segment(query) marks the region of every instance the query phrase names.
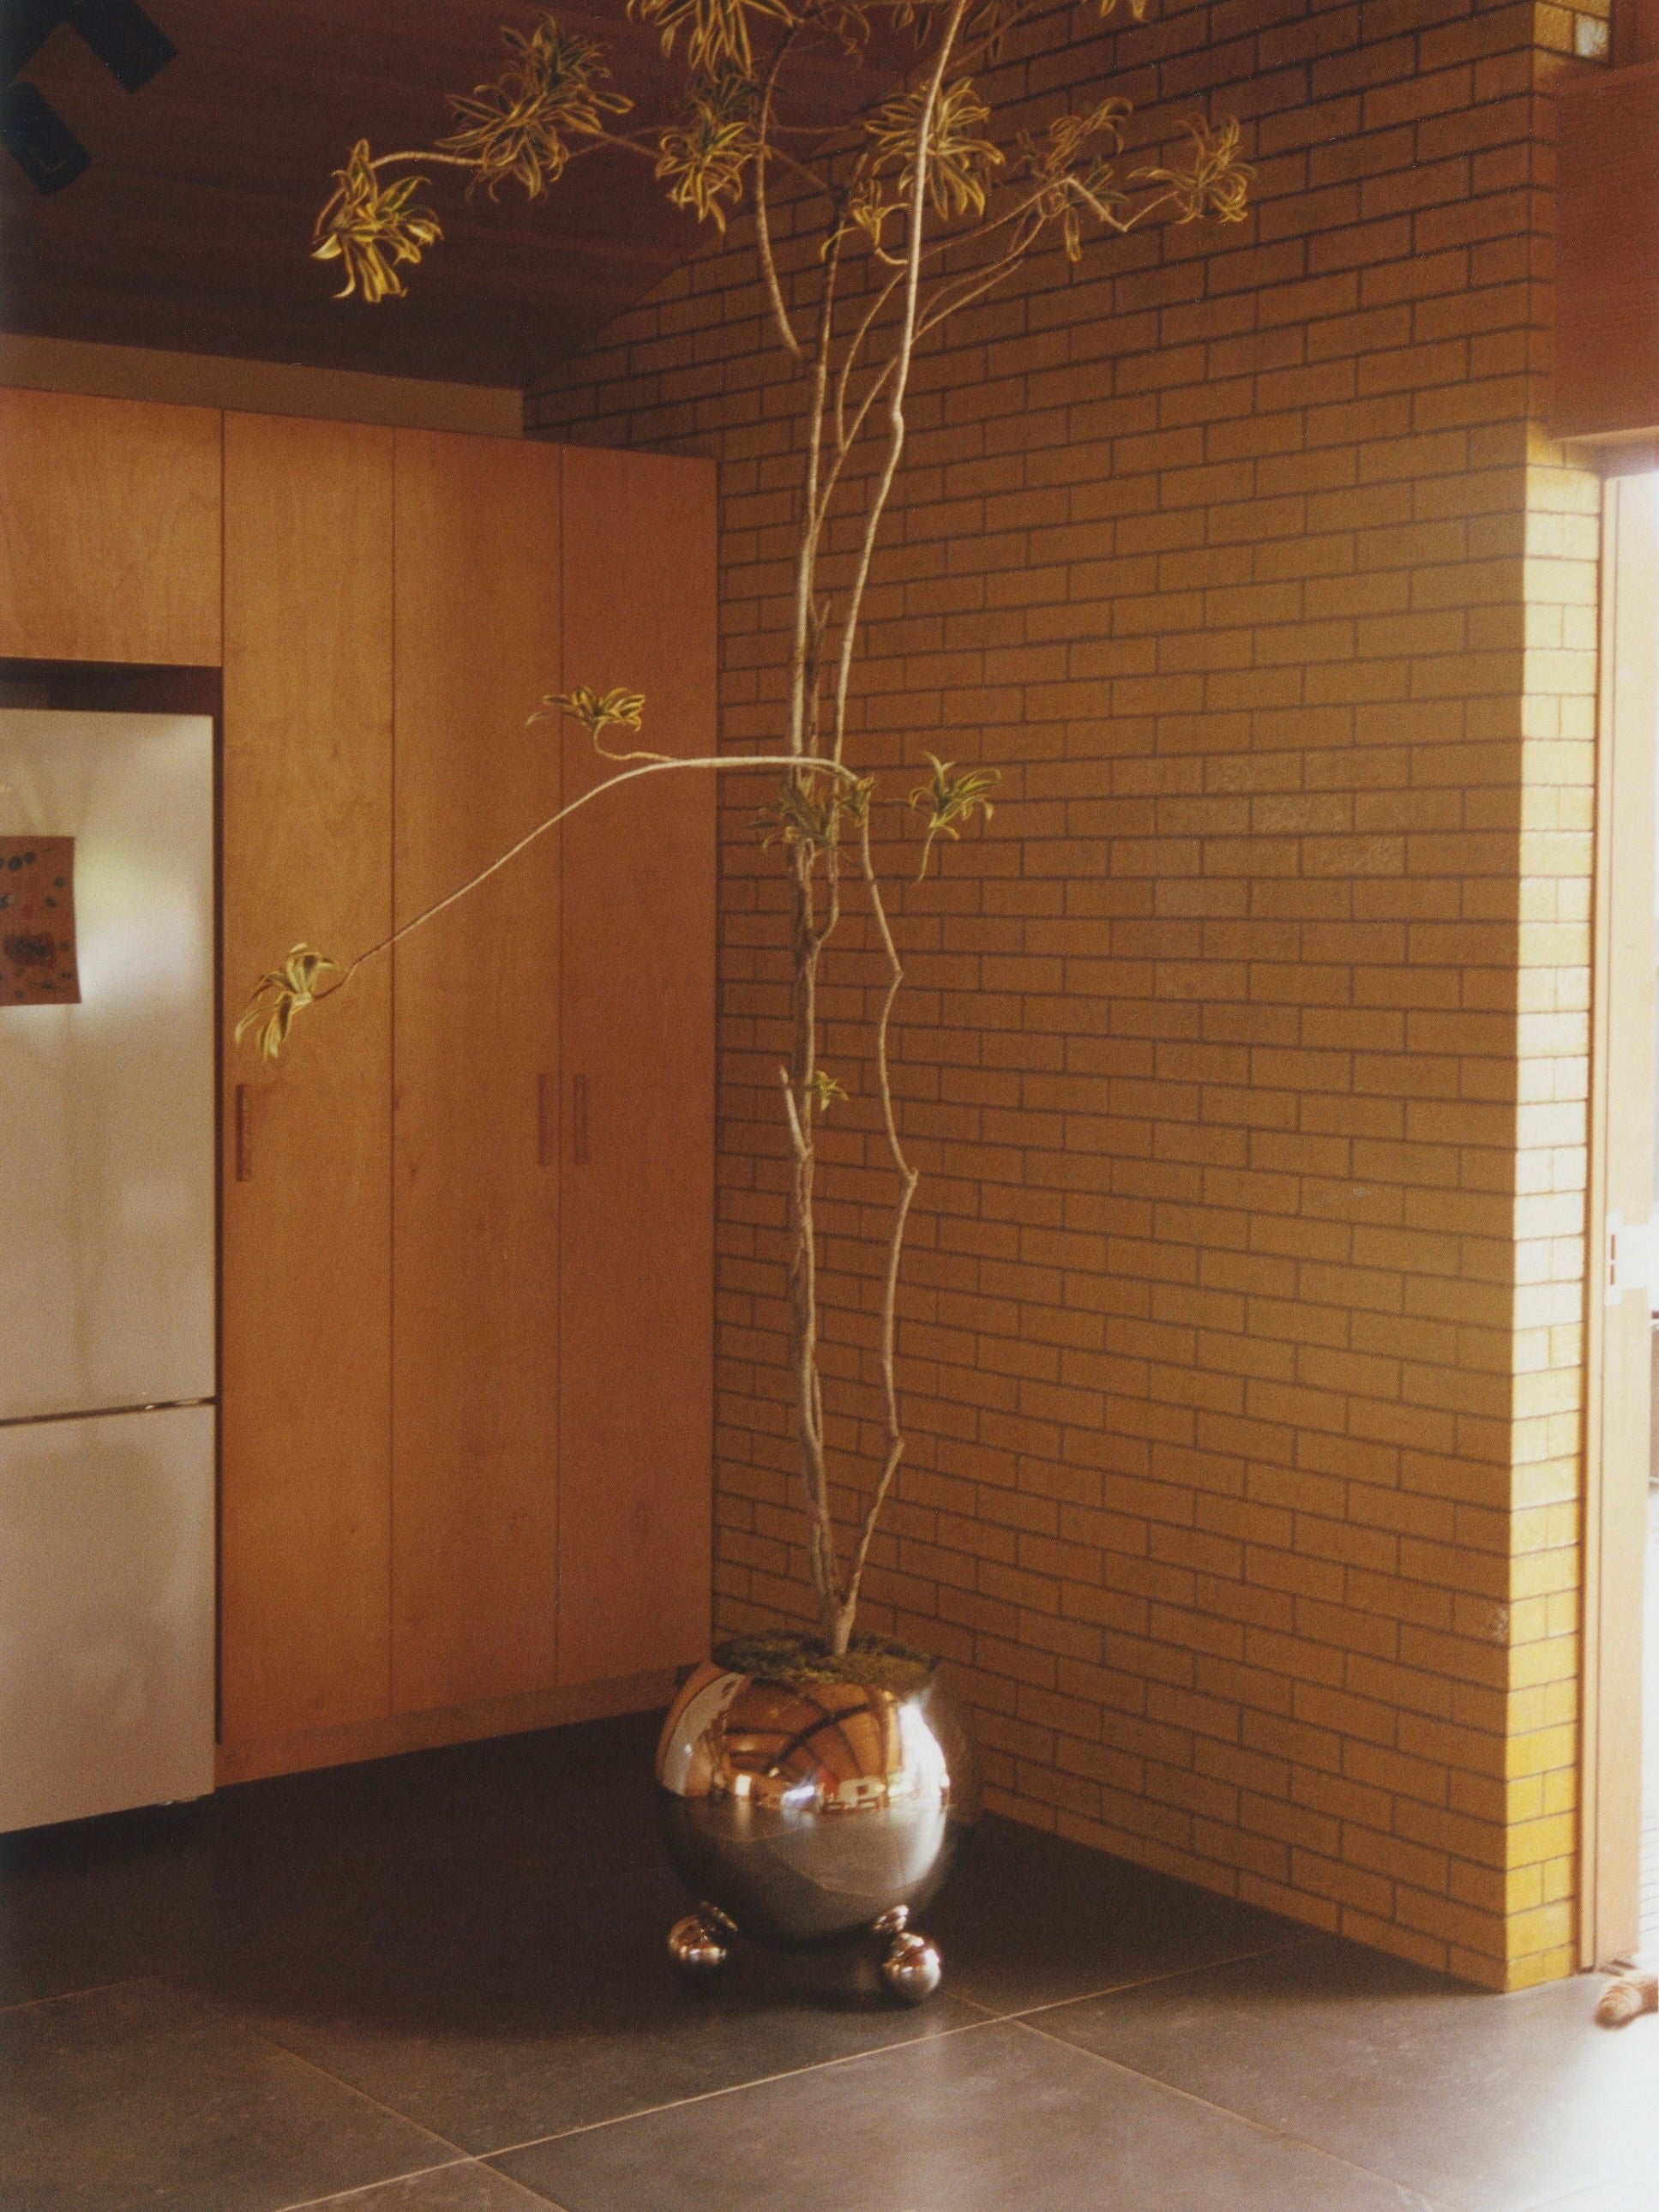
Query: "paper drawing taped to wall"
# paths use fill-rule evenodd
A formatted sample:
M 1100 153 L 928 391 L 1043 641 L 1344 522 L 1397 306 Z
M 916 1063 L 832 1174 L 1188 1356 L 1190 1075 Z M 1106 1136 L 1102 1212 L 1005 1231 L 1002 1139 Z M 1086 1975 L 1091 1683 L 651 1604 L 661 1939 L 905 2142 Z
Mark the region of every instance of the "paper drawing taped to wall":
M 0 1007 L 25 1004 L 78 1003 L 81 997 L 76 960 L 73 890 L 75 841 L 71 836 L 0 836 Z

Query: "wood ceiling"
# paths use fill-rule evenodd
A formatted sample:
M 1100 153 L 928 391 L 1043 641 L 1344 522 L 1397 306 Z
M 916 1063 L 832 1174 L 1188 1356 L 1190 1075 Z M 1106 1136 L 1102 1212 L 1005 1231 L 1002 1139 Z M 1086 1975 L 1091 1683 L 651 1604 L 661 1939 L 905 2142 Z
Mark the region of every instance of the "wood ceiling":
M 0 327 L 17 332 L 517 386 L 580 345 L 706 241 L 693 219 L 666 206 L 647 161 L 604 152 L 583 161 L 533 204 L 514 185 L 467 204 L 459 181 L 436 170 L 426 197 L 441 218 L 446 237 L 413 275 L 408 297 L 374 306 L 333 299 L 337 267 L 309 258 L 313 219 L 354 138 L 368 136 L 376 152 L 428 143 L 452 125 L 445 97 L 499 73 L 502 23 L 529 29 L 543 11 L 522 0 L 144 0 L 178 55 L 136 92 L 126 91 L 69 23 L 58 26 L 21 70 L 93 155 L 87 171 L 59 191 L 40 194 L 15 162 L 0 154 Z M 561 25 L 601 39 L 612 51 L 615 77 L 649 119 L 672 103 L 675 80 L 653 31 L 625 21 L 619 0 L 594 0 L 586 9 L 557 8 Z M 811 96 L 819 115 L 850 114 L 886 89 L 891 78 L 828 61 L 816 69 Z

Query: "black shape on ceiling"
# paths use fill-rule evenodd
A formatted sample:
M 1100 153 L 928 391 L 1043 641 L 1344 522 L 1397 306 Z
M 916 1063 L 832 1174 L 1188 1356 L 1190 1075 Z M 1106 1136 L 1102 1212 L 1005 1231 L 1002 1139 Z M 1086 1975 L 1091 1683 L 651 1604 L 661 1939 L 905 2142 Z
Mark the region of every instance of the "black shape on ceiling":
M 88 166 L 91 155 L 34 86 L 21 81 L 7 86 L 0 94 L 0 143 L 40 192 L 52 193 L 75 181 Z
M 0 78 L 9 83 L 60 21 L 67 16 L 75 0 L 5 0 L 0 9 Z
M 74 181 L 88 167 L 91 155 L 40 92 L 27 82 L 15 81 L 19 72 L 59 24 L 67 23 L 128 91 L 137 91 L 176 54 L 177 49 L 136 0 L 0 0 L 0 142 L 40 191 L 51 193 Z

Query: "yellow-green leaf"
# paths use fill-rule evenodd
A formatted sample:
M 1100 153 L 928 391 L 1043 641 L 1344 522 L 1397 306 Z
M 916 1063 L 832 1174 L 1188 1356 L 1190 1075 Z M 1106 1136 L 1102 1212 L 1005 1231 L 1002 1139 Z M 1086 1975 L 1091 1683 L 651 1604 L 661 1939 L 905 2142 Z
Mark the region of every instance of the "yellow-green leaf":
M 1001 781 L 1000 769 L 958 769 L 955 763 L 943 761 L 930 752 L 925 756 L 932 764 L 932 776 L 910 792 L 908 804 L 928 817 L 916 882 L 925 878 L 929 855 L 936 839 L 941 836 L 956 842 L 959 833 L 955 824 L 969 821 L 977 811 L 988 822 L 995 811 L 988 795 Z
M 983 214 L 992 172 L 1003 165 L 1004 155 L 980 128 L 990 119 L 991 110 L 965 76 L 941 86 L 932 107 L 927 150 L 927 186 L 930 201 L 939 216 Z M 898 198 L 907 199 L 914 179 L 926 88 L 917 87 L 884 103 L 865 125 L 874 150 L 866 175 L 872 180 L 895 168 L 898 173 Z M 868 230 L 870 217 L 859 212 L 859 195 L 855 194 L 852 218 Z
M 413 194 L 426 179 L 410 175 L 389 184 L 381 183 L 367 139 L 356 142 L 343 167 L 334 173 L 335 191 L 317 219 L 313 258 L 340 261 L 345 279 L 337 298 L 358 293 L 372 305 L 388 296 L 403 296 L 405 289 L 394 265 L 418 264 L 426 247 L 442 238 L 441 228 L 430 211 L 414 204 Z
M 682 31 L 687 35 L 687 58 L 693 70 L 713 75 L 729 64 L 749 76 L 754 70 L 754 52 L 750 17 L 779 20 L 787 23 L 797 20 L 787 0 L 629 0 L 629 14 L 659 27 L 664 53 L 672 53 Z
M 659 137 L 655 176 L 670 183 L 669 200 L 725 230 L 726 200 L 735 204 L 742 198 L 744 173 L 759 148 L 754 123 L 758 88 L 742 70 L 728 67 L 718 76 L 693 82 L 686 115 L 681 124 L 665 129 Z
M 476 87 L 471 95 L 451 95 L 450 103 L 461 125 L 438 144 L 476 164 L 475 179 L 494 194 L 503 179 L 515 179 L 533 198 L 560 176 L 570 158 L 567 135 L 599 136 L 605 128 L 605 118 L 629 112 L 632 100 L 605 87 L 611 73 L 601 46 L 582 35 L 562 31 L 550 14 L 528 35 L 507 26 L 501 33 L 512 59 L 499 78 Z
M 240 1047 L 248 1031 L 256 1031 L 258 1053 L 265 1061 L 274 1061 L 278 1056 L 296 1015 L 316 1001 L 319 983 L 326 973 L 337 972 L 337 963 L 303 943 L 294 945 L 279 968 L 264 973 L 250 995 L 234 1027 L 234 1042 Z
M 1162 183 L 1169 186 L 1177 208 L 1176 221 L 1184 224 L 1212 213 L 1223 222 L 1243 222 L 1248 212 L 1248 188 L 1256 171 L 1240 156 L 1241 132 L 1237 120 L 1228 118 L 1217 131 L 1203 117 L 1194 117 L 1182 125 L 1192 142 L 1192 156 L 1187 166 L 1152 167 L 1134 171 L 1131 183 Z
M 596 750 L 607 757 L 623 757 L 609 752 L 603 741 L 605 730 L 619 726 L 637 732 L 641 728 L 645 701 L 644 695 L 617 685 L 602 694 L 587 686 L 578 686 L 568 692 L 543 696 L 538 709 L 527 718 L 531 724 L 551 719 L 561 714 L 577 721 L 586 730 Z

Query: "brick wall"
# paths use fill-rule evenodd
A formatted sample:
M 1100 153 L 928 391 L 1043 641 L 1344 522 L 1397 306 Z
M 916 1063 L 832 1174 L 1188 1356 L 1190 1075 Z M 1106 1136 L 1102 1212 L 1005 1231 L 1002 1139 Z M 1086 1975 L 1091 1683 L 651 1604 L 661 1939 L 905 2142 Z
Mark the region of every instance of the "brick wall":
M 1058 9 L 1006 60 L 997 88 L 1025 122 L 1115 84 L 1137 100 L 1136 143 L 1164 143 L 1193 106 L 1241 117 L 1259 175 L 1246 227 L 1166 229 L 1033 270 L 920 363 L 908 460 L 878 565 L 858 703 L 858 755 L 902 795 L 923 747 L 1001 768 L 997 817 L 897 905 L 911 978 L 897 1036 L 903 1130 L 924 1177 L 906 1273 L 902 1346 L 910 1453 L 872 1576 L 867 1618 L 939 1649 L 973 1699 L 1001 1810 L 1481 1981 L 1516 1985 L 1571 1966 L 1589 861 L 1597 486 L 1538 433 L 1547 306 L 1547 76 L 1576 33 L 1567 10 L 1455 0 L 1152 0 L 1155 21 L 1108 36 L 1084 10 Z M 778 733 L 798 400 L 768 343 L 752 256 L 737 228 L 728 246 L 672 278 L 529 404 L 544 435 L 710 451 L 721 459 L 725 738 Z M 805 1610 L 782 1355 L 780 875 L 748 828 L 758 793 L 727 788 L 723 836 L 718 1610 L 728 1627 Z M 843 1445 L 870 1438 L 873 1248 L 886 1182 L 860 1073 L 877 969 L 855 923 L 829 966 L 827 1060 L 854 1094 L 825 1143 L 827 1358 Z

